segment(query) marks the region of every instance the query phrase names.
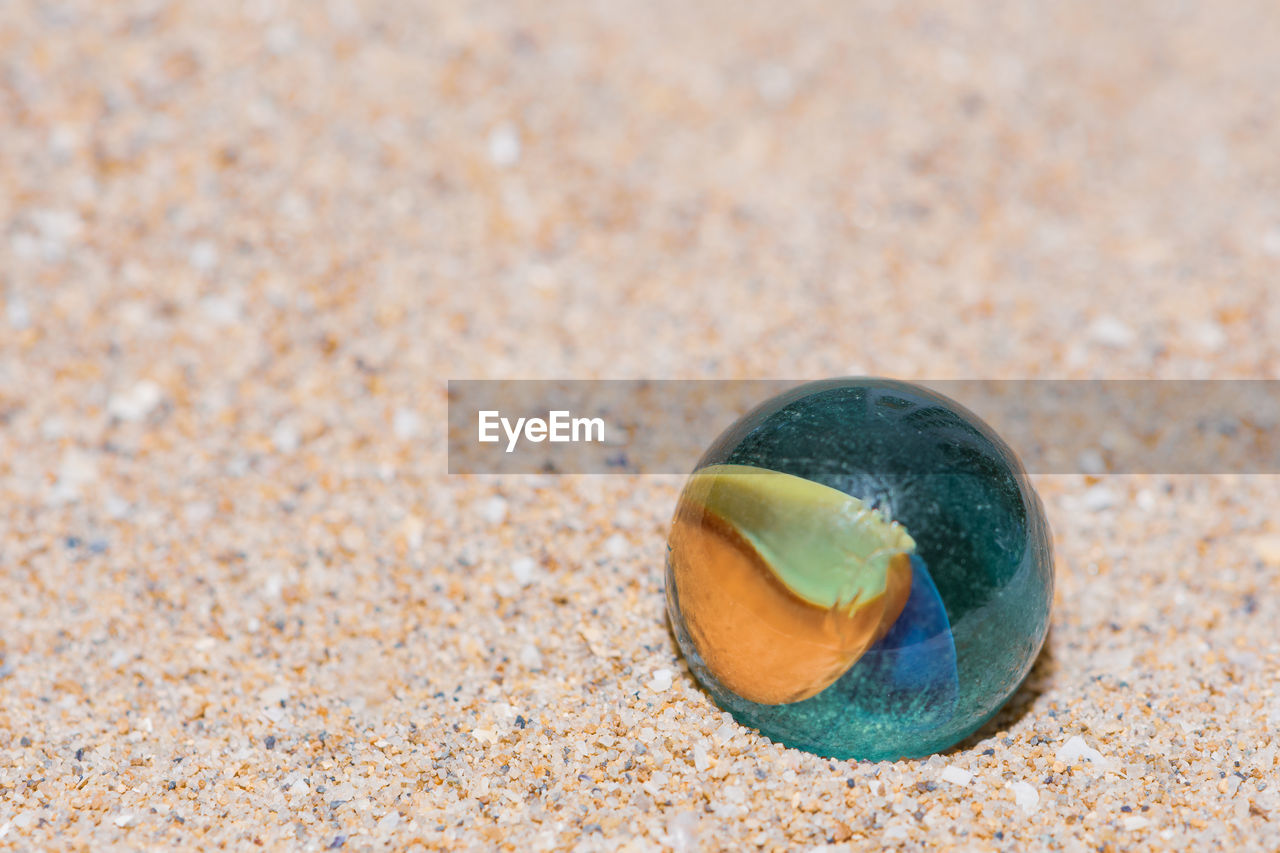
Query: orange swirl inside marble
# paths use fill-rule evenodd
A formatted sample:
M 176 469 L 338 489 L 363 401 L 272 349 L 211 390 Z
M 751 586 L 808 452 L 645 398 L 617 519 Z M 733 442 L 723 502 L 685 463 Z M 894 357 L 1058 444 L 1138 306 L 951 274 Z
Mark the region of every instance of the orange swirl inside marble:
M 780 704 L 800 701 L 823 691 L 851 667 L 889 628 L 900 615 L 911 590 L 910 556 L 902 552 L 890 556 L 881 593 L 830 607 L 817 606 L 793 593 L 778 577 L 754 546 L 730 523 L 702 507 L 683 502 L 672 525 L 670 557 L 681 610 L 691 638 L 709 669 L 725 687 L 756 704 Z

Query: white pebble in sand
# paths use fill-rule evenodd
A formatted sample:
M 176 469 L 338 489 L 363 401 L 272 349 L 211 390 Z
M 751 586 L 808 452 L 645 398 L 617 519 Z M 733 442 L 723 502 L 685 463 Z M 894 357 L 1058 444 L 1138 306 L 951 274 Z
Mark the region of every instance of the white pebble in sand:
M 541 654 L 535 645 L 531 644 L 526 644 L 521 649 L 519 653 L 519 659 L 521 664 L 526 668 L 533 671 L 540 670 L 543 664 Z
M 973 773 L 953 765 L 949 765 L 942 770 L 940 777 L 942 780 L 961 787 L 968 786 L 973 777 Z
M 533 582 L 537 573 L 537 565 L 536 561 L 528 557 L 519 557 L 512 561 L 511 566 L 511 572 L 517 583 L 522 586 L 527 586 Z
M 1202 321 L 1191 326 L 1188 332 L 1188 337 L 1202 348 L 1213 353 L 1221 351 L 1229 342 L 1227 335 L 1220 325 L 1212 321 Z
M 137 383 L 127 390 L 113 395 L 108 402 L 108 410 L 111 415 L 123 421 L 134 422 L 143 420 L 159 405 L 163 398 L 163 389 L 153 381 L 144 380 Z
M 1084 492 L 1081 498 L 1081 504 L 1084 509 L 1093 512 L 1099 512 L 1110 508 L 1116 505 L 1117 498 L 1114 492 L 1104 485 L 1095 485 Z
M 1135 334 L 1131 328 L 1120 320 L 1112 316 L 1108 315 L 1099 318 L 1091 324 L 1088 330 L 1088 334 L 1093 341 L 1104 346 L 1115 348 L 1122 348 L 1131 345 L 1135 338 Z
M 678 853 L 685 853 L 698 849 L 699 821 L 697 814 L 686 811 L 675 813 L 668 818 L 666 828 L 666 844 Z
M 272 444 L 278 452 L 286 454 L 295 452 L 301 445 L 301 436 L 296 427 L 286 423 L 281 423 L 275 427 L 271 435 Z
M 1070 737 L 1056 753 L 1057 760 L 1068 765 L 1078 765 L 1083 761 L 1091 764 L 1100 769 L 1106 769 L 1110 768 L 1110 762 L 1097 750 L 1089 746 L 1079 735 Z
M 757 92 L 761 99 L 772 106 L 784 106 L 795 96 L 795 77 L 787 67 L 775 64 L 766 64 L 757 69 L 755 76 L 755 83 Z
M 31 314 L 25 302 L 18 298 L 12 297 L 6 302 L 6 319 L 11 328 L 16 331 L 23 331 L 31 325 Z
M 902 822 L 897 822 L 886 827 L 883 838 L 887 841 L 899 841 L 907 839 L 910 834 L 910 830 L 906 824 Z
M 1013 781 L 1009 786 L 1013 793 L 1016 805 L 1025 813 L 1030 814 L 1038 809 L 1040 797 L 1038 791 L 1031 785 L 1023 780 Z
M 1275 227 L 1265 232 L 1262 236 L 1260 243 L 1263 252 L 1268 255 L 1274 257 L 1280 257 L 1280 227 Z
M 626 553 L 628 546 L 627 540 L 623 535 L 615 533 L 605 540 L 604 545 L 604 549 L 607 554 L 612 557 L 619 557 Z
M 199 241 L 191 246 L 188 256 L 188 262 L 193 268 L 202 273 L 210 273 L 217 264 L 219 255 L 216 247 L 210 241 Z
M 505 123 L 491 130 L 488 141 L 488 149 L 490 160 L 496 165 L 506 167 L 515 165 L 519 161 L 521 153 L 521 142 L 518 130 L 513 124 Z
M 668 668 L 661 668 L 654 671 L 648 686 L 652 690 L 656 692 L 663 692 L 667 690 L 672 686 L 674 673 Z
M 507 513 L 507 503 L 505 499 L 495 496 L 484 501 L 480 506 L 480 513 L 482 518 L 487 522 L 495 525 L 500 524 L 505 520 Z
M 200 308 L 203 318 L 215 327 L 228 327 L 240 322 L 242 315 L 241 303 L 236 299 L 221 295 L 215 294 L 207 296 L 200 301 Z
M 57 505 L 77 500 L 80 496 L 84 487 L 96 481 L 99 476 L 98 465 L 94 457 L 78 449 L 72 449 L 65 454 L 59 467 L 58 478 L 52 490 L 49 503 Z
M 420 419 L 416 412 L 403 408 L 396 411 L 393 418 L 393 433 L 399 441 L 407 441 L 413 438 L 420 432 Z
M 400 819 L 400 815 L 394 811 L 388 813 L 379 820 L 375 828 L 375 834 L 380 837 L 385 837 L 390 835 L 395 829 Z
M 1098 475 L 1106 472 L 1106 465 L 1105 460 L 1101 453 L 1095 449 L 1091 448 L 1083 451 L 1077 456 L 1077 463 L 1082 473 L 1093 475 Z
M 735 722 L 731 720 L 725 722 L 715 731 L 714 736 L 717 741 L 722 745 L 726 744 L 734 738 L 740 731 L 740 726 Z
M 108 517 L 114 520 L 122 520 L 127 518 L 132 510 L 132 505 L 127 501 L 114 494 L 107 494 L 103 500 L 103 507 L 104 511 Z

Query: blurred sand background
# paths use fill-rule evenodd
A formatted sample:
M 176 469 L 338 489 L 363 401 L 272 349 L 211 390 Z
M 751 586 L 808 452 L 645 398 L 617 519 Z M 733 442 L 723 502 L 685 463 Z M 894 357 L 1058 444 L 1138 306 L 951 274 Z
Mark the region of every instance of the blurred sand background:
M 4 2 L 0 7 L 0 846 L 6 848 L 658 849 L 910 848 L 1111 850 L 1280 848 L 1278 482 L 1252 477 L 1038 477 L 1060 556 L 1053 634 L 1029 682 L 1004 712 L 959 750 L 921 762 L 837 763 L 775 746 L 720 714 L 688 677 L 663 620 L 664 537 L 679 477 L 451 477 L 444 474 L 445 382 L 449 377 L 820 377 L 862 372 L 900 377 L 1276 377 L 1280 354 L 1280 7 L 1270 2 L 654 2 Z

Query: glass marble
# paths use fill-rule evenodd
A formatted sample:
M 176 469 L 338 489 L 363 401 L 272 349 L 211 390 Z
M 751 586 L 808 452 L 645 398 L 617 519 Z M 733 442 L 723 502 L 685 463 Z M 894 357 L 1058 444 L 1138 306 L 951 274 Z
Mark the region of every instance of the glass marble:
M 1053 560 L 1048 526 L 1039 501 L 1014 453 L 985 423 L 955 402 L 918 385 L 885 379 L 853 378 L 809 383 L 769 400 L 732 425 L 708 448 L 681 492 L 667 545 L 666 588 L 669 623 L 692 672 L 718 705 L 776 742 L 828 757 L 885 760 L 926 756 L 949 748 L 975 731 L 1003 705 L 1027 675 L 1046 637 L 1053 587 Z

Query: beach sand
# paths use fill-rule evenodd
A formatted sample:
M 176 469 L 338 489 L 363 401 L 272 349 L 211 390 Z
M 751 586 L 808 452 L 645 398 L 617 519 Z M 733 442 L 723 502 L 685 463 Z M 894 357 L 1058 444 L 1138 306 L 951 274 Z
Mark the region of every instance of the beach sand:
M 662 558 L 680 476 L 452 476 L 444 473 L 448 378 L 810 378 L 864 373 L 902 378 L 1270 378 L 1280 365 L 1280 8 L 1273 3 L 571 3 L 14 2 L 0 14 L 0 848 L 21 849 L 716 849 L 1280 849 L 1279 481 L 1255 476 L 1037 476 L 1059 557 L 1052 634 L 1027 684 L 988 726 L 947 755 L 893 763 L 831 761 L 771 744 L 715 708 L 692 680 L 665 625 Z

